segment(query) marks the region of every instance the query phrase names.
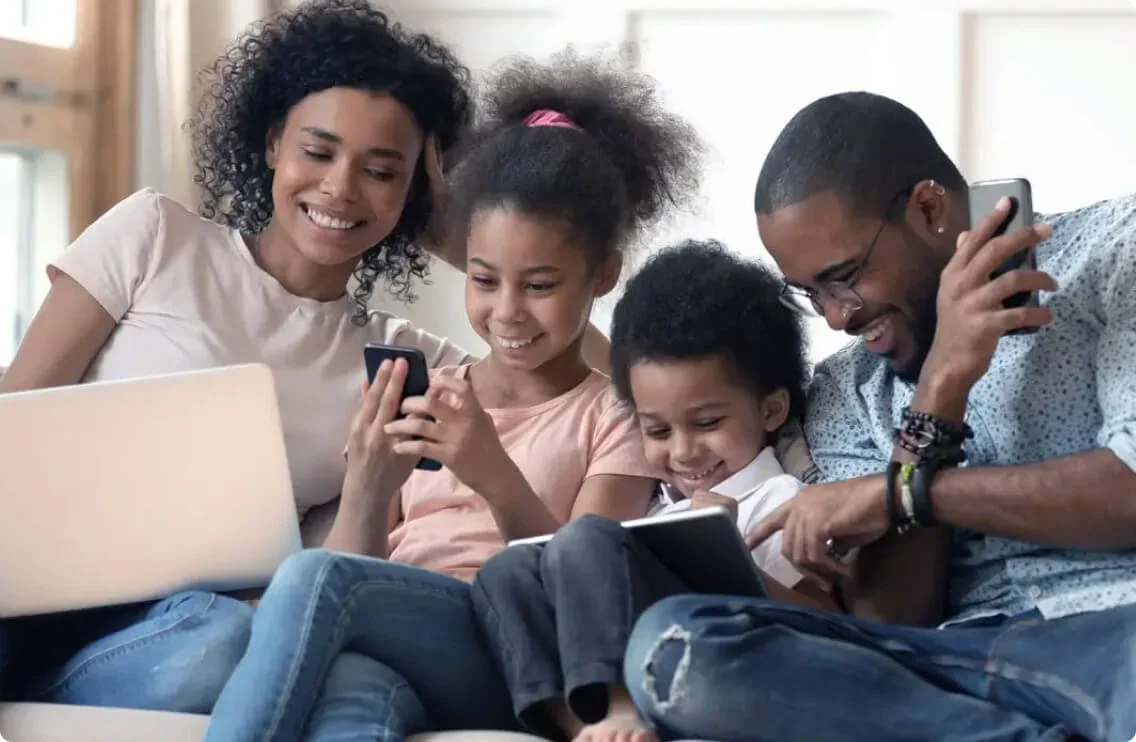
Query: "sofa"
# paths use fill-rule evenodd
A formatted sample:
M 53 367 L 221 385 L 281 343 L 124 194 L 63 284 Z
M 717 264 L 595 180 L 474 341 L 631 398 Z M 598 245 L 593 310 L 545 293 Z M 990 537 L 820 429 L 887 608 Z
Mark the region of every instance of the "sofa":
M 13 742 L 200 742 L 203 738 L 209 717 L 188 714 L 43 704 L 0 703 L 0 739 Z M 467 731 L 423 734 L 413 737 L 411 742 L 541 742 L 536 737 L 514 733 Z

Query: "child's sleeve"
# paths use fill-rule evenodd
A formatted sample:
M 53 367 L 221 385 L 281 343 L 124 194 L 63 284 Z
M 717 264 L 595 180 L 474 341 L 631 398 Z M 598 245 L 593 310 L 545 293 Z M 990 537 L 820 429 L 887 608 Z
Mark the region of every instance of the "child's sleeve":
M 765 573 L 787 588 L 794 588 L 804 577 L 782 554 L 782 533 L 779 531 L 752 550 L 752 556 L 756 565 Z M 802 487 L 801 483 L 791 476 L 783 475 L 769 480 L 766 484 L 767 490 L 761 500 L 761 505 L 752 511 L 742 529 L 743 535 L 751 531 L 765 518 L 786 502 L 792 499 Z
M 651 478 L 655 477 L 645 459 L 641 434 L 634 413 L 628 407 L 618 402 L 610 392 L 605 392 L 602 411 L 593 424 L 588 449 L 590 453 L 585 479 L 599 475 L 620 475 Z

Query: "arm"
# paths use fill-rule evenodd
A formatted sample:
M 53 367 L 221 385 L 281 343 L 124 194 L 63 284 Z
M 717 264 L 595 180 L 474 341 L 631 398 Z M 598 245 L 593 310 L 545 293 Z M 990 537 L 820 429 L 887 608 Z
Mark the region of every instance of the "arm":
M 1094 237 L 1099 242 L 1081 269 L 1063 279 L 1065 283 L 1082 282 L 1080 294 L 1092 302 L 1080 308 L 1101 322 L 1097 343 L 1096 384 L 1102 423 L 1095 449 L 1033 464 L 945 471 L 936 476 L 930 489 L 936 518 L 945 523 L 1011 539 L 1055 547 L 1116 550 L 1136 547 L 1136 362 L 1136 239 L 1134 213 L 1119 211 L 1114 228 Z M 940 363 L 929 362 L 920 384 L 921 401 L 932 411 L 950 420 L 961 420 L 973 375 L 949 362 L 959 354 L 944 354 Z
M 494 518 L 505 541 L 555 532 L 562 524 L 533 491 L 516 466 L 507 478 L 503 477 L 501 486 L 491 491 L 478 492 L 489 504 Z M 601 474 L 585 479 L 573 507 L 571 518 L 590 513 L 618 520 L 642 517 L 646 510 L 656 480 L 641 477 Z
M 33 320 L 10 367 L 0 378 L 0 393 L 74 384 L 80 381 L 84 373 L 115 328 L 115 320 L 81 285 L 65 273 L 58 273 L 43 304 Z
M 139 191 L 116 205 L 91 224 L 47 269 L 53 285 L 32 322 L 12 364 L 0 383 L 0 393 L 78 383 L 119 322 L 133 306 L 136 295 L 152 275 L 165 245 L 160 196 L 152 191 Z
M 384 504 L 381 498 L 342 498 L 335 519 L 322 548 L 386 559 L 389 555 L 388 535 L 399 521 L 401 513 L 401 497 L 397 494 Z
M 930 528 L 910 532 L 902 536 L 892 533 L 861 547 L 851 572 L 840 581 L 839 590 L 846 610 L 857 617 L 888 623 L 911 625 L 933 625 L 939 621 L 945 602 L 950 533 L 948 528 Z M 828 484 L 817 488 L 867 488 L 867 499 L 886 513 L 886 485 L 882 473 L 887 469 L 889 458 L 871 436 L 869 413 L 857 397 L 846 395 L 838 381 L 857 376 L 851 368 L 839 366 L 840 359 L 819 368 L 810 389 L 805 433 L 814 459 Z M 889 452 L 898 460 L 907 460 L 908 452 L 897 448 Z M 807 486 L 803 494 L 815 489 Z

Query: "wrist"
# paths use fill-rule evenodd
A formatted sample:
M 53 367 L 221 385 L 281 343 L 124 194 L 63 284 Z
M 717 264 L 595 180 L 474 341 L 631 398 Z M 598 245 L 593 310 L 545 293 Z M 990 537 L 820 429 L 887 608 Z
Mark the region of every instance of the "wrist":
M 491 504 L 502 504 L 529 487 L 523 475 L 511 458 L 505 455 L 499 464 L 491 468 L 493 475 L 476 484 L 468 483 L 474 491 Z
M 397 490 L 389 491 L 379 483 L 368 486 L 363 483 L 354 482 L 349 479 L 345 483 L 341 492 L 340 505 L 340 511 L 347 510 L 362 517 L 369 516 L 372 512 L 385 513 Z
M 929 367 L 920 375 L 910 407 L 914 411 L 926 413 L 950 422 L 962 423 L 964 417 L 971 384 L 958 374 L 946 369 Z

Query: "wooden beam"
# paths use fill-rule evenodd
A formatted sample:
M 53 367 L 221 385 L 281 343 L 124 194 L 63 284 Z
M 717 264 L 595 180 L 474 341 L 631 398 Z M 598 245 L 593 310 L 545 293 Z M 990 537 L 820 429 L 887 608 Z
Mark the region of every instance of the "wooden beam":
M 97 178 L 99 185 L 96 206 L 100 214 L 131 193 L 133 189 L 135 156 L 136 114 L 137 49 L 139 5 L 138 0 L 97 0 L 100 4 L 100 18 L 97 49 L 100 89 L 95 112 L 99 158 Z

